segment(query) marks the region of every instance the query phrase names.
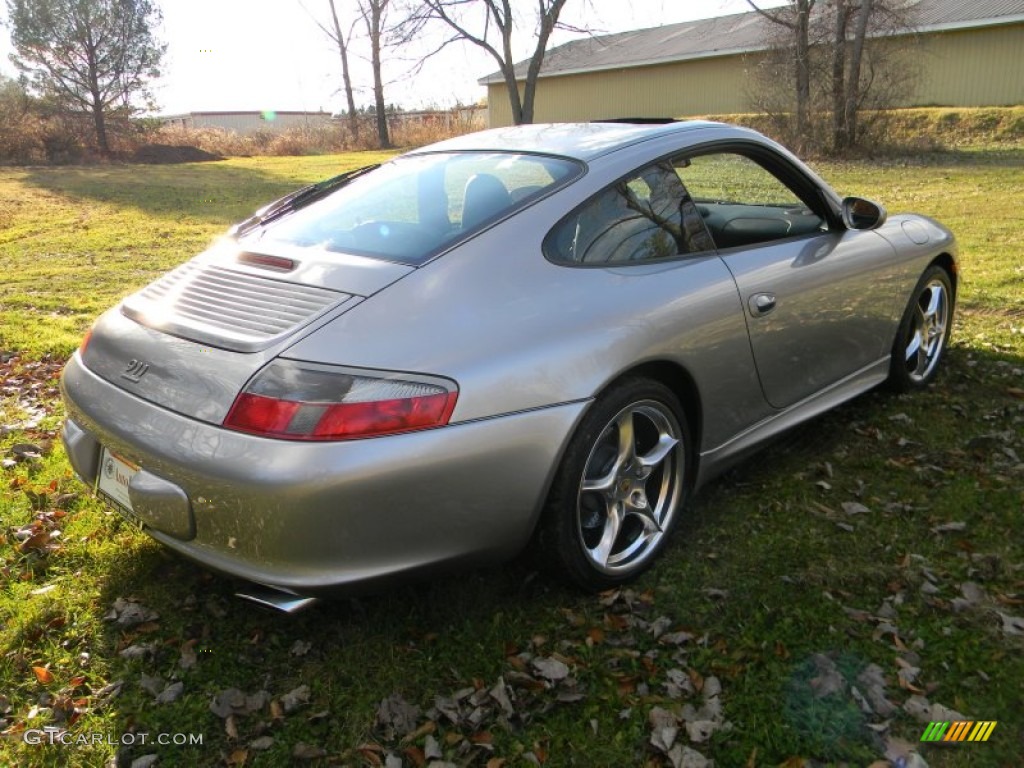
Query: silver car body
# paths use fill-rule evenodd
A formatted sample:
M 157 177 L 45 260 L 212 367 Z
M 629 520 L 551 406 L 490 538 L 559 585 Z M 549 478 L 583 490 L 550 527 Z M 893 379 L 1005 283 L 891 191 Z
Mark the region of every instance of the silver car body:
M 656 126 L 599 124 L 530 126 L 469 135 L 413 152 L 539 151 L 579 162 L 580 175 L 418 266 L 365 257 L 227 240 L 101 316 L 88 345 L 68 363 L 62 381 L 69 414 L 63 438 L 75 470 L 89 484 L 98 477 L 101 445 L 140 467 L 128 488 L 134 512 L 154 539 L 208 567 L 251 581 L 305 594 L 368 583 L 456 564 L 486 563 L 518 553 L 531 537 L 567 441 L 593 400 L 614 380 L 638 370 L 669 384 L 683 401 L 696 445 L 697 486 L 768 438 L 884 381 L 896 330 L 915 284 L 928 263 L 957 256 L 952 234 L 925 216 L 896 215 L 872 231 L 837 227 L 801 237 L 644 264 L 576 268 L 544 258 L 544 239 L 562 218 L 616 180 L 657 158 L 713 146 L 754 148 L 775 158 L 814 189 L 838 221 L 841 198 L 787 150 L 751 131 L 709 122 Z M 341 442 L 293 442 L 228 430 L 221 425 L 240 390 L 268 363 L 276 358 L 441 378 L 457 384 L 458 400 L 447 427 Z M 162 328 L 139 320 L 172 294 L 176 280 L 259 293 L 295 313 L 254 334 L 233 324 L 172 318 Z M 299 268 L 283 276 L 236 258 L 242 246 L 265 255 L 296 259 Z M 772 312 L 760 315 L 758 303 L 770 299 Z

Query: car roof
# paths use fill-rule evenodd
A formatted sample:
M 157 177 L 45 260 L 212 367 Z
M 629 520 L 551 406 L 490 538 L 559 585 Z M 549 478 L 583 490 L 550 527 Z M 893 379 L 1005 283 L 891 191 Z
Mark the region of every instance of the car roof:
M 749 138 L 754 132 L 734 126 L 708 121 L 682 121 L 659 124 L 647 124 L 615 122 L 563 123 L 533 124 L 498 128 L 468 134 L 417 149 L 412 154 L 431 152 L 470 151 L 500 151 L 529 152 L 559 155 L 587 162 L 599 156 L 648 140 L 672 134 L 699 133 L 713 130 L 720 135 Z

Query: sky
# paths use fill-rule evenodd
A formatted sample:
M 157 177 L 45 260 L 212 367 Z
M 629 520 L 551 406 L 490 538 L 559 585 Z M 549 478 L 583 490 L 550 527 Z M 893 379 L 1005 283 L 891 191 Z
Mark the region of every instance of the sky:
M 157 33 L 168 46 L 160 78 L 154 86 L 158 115 L 197 111 L 341 111 L 344 107 L 338 52 L 310 14 L 327 23 L 327 0 L 162 0 L 163 21 Z M 425 38 L 399 49 L 388 50 L 385 60 L 385 101 L 407 108 L 451 107 L 458 103 L 473 103 L 485 97 L 485 89 L 476 80 L 497 70 L 496 62 L 480 49 L 467 44 L 449 46 L 413 74 L 413 62 L 437 42 Z M 617 32 L 750 10 L 745 0 L 569 0 L 561 20 L 596 33 Z M 372 75 L 363 54 L 365 40 L 355 37 L 351 59 L 357 106 L 372 104 Z M 14 76 L 8 30 L 0 27 L 0 74 Z M 517 58 L 529 57 L 531 45 L 530 35 L 521 35 Z M 551 40 L 553 45 L 579 37 L 579 32 L 557 31 Z M 335 0 L 341 16 L 353 14 L 355 0 Z M 768 0 L 763 6 L 777 5 L 780 0 Z M 519 3 L 531 9 L 533 2 Z

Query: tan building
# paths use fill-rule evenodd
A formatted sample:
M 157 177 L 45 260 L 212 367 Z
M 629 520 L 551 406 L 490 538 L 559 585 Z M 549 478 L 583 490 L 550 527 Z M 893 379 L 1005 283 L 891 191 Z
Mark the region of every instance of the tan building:
M 572 41 L 548 51 L 538 80 L 534 114 L 534 122 L 558 122 L 620 117 L 676 117 L 747 112 L 752 108 L 747 92 L 751 69 L 765 50 L 771 22 L 752 12 Z M 1024 104 L 1024 0 L 918 0 L 908 5 L 915 28 L 900 37 L 912 42 L 919 74 L 912 89 L 906 91 L 893 106 L 1000 106 Z M 513 123 L 504 83 L 499 72 L 479 80 L 488 90 L 488 120 L 492 128 Z M 515 67 L 525 77 L 526 61 Z
M 198 128 L 216 128 L 243 134 L 250 134 L 262 131 L 278 132 L 297 127 L 313 127 L 331 124 L 331 113 L 323 112 L 279 111 L 207 111 L 161 116 L 160 120 L 166 125 L 191 129 Z

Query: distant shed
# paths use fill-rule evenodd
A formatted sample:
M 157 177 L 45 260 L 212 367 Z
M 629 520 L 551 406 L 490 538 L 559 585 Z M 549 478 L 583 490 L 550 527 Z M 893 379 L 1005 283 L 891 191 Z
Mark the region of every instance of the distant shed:
M 332 114 L 325 112 L 281 111 L 204 111 L 161 116 L 160 120 L 166 125 L 187 128 L 215 128 L 243 134 L 250 134 L 262 131 L 280 132 L 294 127 L 316 127 L 330 124 Z
M 750 110 L 747 94 L 748 72 L 764 52 L 771 23 L 753 11 L 745 13 L 576 40 L 551 49 L 547 54 L 538 79 L 534 116 L 535 122 L 577 121 L 616 116 L 656 117 L 736 113 Z M 1024 104 L 1024 0 L 918 0 L 910 6 L 916 34 L 921 76 L 915 89 L 904 94 L 894 106 L 1003 106 Z M 493 128 L 513 123 L 503 78 L 496 72 L 478 81 L 488 89 L 488 122 Z M 527 61 L 516 65 L 517 78 L 525 78 Z

